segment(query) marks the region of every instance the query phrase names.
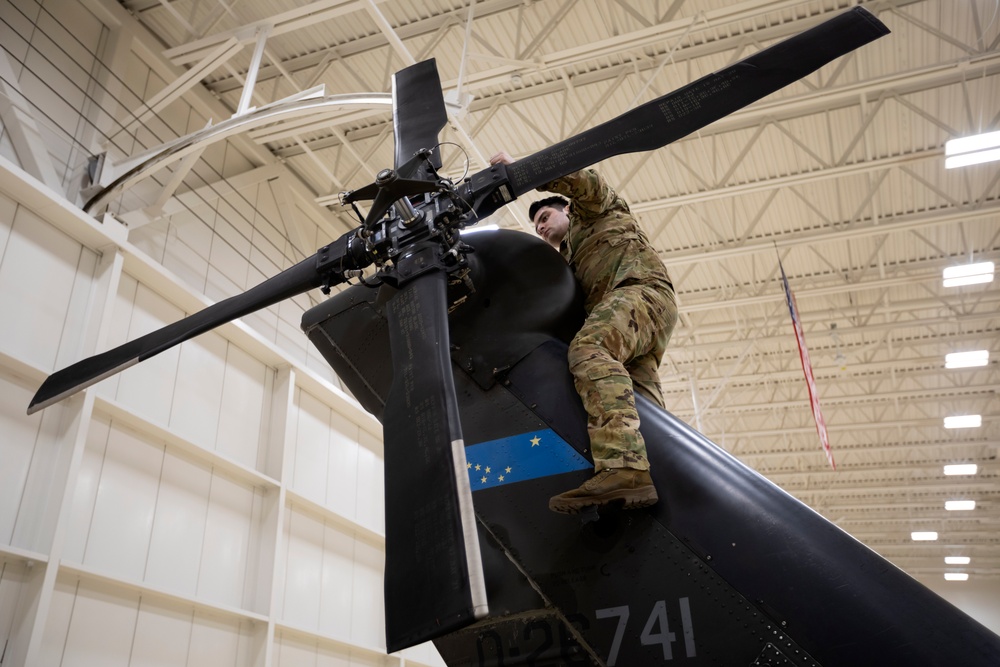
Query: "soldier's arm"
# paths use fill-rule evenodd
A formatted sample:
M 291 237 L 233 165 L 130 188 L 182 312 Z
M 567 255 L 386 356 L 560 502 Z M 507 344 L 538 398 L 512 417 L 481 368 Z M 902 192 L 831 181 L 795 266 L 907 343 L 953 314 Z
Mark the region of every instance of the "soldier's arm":
M 538 189 L 563 195 L 570 199 L 576 212 L 583 217 L 596 216 L 603 214 L 614 206 L 618 198 L 615 192 L 595 170 L 588 168 L 565 176 L 542 186 Z
M 537 191 L 551 192 L 565 196 L 571 200 L 578 215 L 583 218 L 600 216 L 615 206 L 623 206 L 615 192 L 595 170 L 588 168 L 567 175 L 538 187 Z M 490 164 L 511 164 L 515 161 L 508 153 L 501 151 L 490 157 Z

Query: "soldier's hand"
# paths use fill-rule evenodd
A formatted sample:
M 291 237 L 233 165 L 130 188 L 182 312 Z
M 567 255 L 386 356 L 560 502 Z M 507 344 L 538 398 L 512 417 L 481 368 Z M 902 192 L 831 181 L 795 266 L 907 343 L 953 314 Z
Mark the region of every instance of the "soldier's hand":
M 489 161 L 491 165 L 502 164 L 508 165 L 513 163 L 514 159 L 507 153 L 503 151 L 497 153 L 490 157 Z

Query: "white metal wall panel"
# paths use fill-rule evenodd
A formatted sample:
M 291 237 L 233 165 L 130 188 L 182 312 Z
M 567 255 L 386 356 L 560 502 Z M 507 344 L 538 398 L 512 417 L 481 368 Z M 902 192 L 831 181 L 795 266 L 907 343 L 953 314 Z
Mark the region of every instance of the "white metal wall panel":
M 162 262 L 165 268 L 175 272 L 180 278 L 197 289 L 204 290 L 208 273 L 208 256 L 212 238 L 212 230 L 200 220 L 185 213 L 171 217 L 170 232 L 167 239 Z
M 44 667 L 57 667 L 63 663 L 68 632 L 74 610 L 73 601 L 77 591 L 78 583 L 75 579 L 68 577 L 58 577 L 55 582 L 50 607 L 44 623 L 42 644 L 38 663 Z
M 65 446 L 63 435 L 67 425 L 79 409 L 82 400 L 78 397 L 57 406 L 42 417 L 19 509 L 11 544 L 46 554 L 52 545 L 54 531 L 62 508 L 59 501 L 64 484 L 54 486 L 53 481 L 64 479 L 69 468 L 72 449 Z
M 19 207 L 14 215 L 12 228 L 0 264 L 0 311 L 9 314 L 0 330 L 0 349 L 43 368 L 53 369 L 71 302 L 71 288 L 78 278 L 86 280 L 90 277 L 78 276 L 81 253 L 94 254 L 83 250 L 78 242 L 52 228 L 50 224 L 23 207 Z M 27 303 L 34 305 L 29 310 L 22 306 Z
M 240 190 L 241 204 L 243 199 L 249 200 L 254 206 L 249 215 L 254 223 L 253 232 L 254 244 L 251 252 L 262 254 L 272 265 L 267 265 L 251 254 L 251 264 L 263 270 L 284 268 L 286 261 L 296 257 L 288 240 L 295 238 L 287 228 L 290 224 L 298 226 L 303 233 L 303 241 L 307 245 L 298 249 L 302 254 L 310 254 L 323 243 L 317 244 L 315 238 L 310 234 L 309 225 L 302 224 L 303 213 L 294 207 L 290 210 L 279 210 L 280 206 L 275 197 L 277 191 L 285 189 L 284 201 L 288 202 L 288 187 L 281 178 L 274 181 L 269 180 Z M 314 235 L 317 230 L 311 230 Z
M 63 557 L 71 563 L 84 563 L 88 540 L 96 505 L 111 427 L 110 421 L 105 417 L 95 417 L 89 424 L 86 443 L 74 487 L 67 528 Z
M 309 354 L 310 345 L 307 338 L 303 335 L 300 325 L 304 311 L 312 305 L 304 295 L 281 302 L 272 308 L 278 313 L 274 342 L 282 349 L 286 351 L 301 363 L 306 359 Z
M 257 665 L 260 652 L 261 638 L 255 633 L 253 624 L 244 618 L 240 620 L 206 614 L 200 611 L 193 614 L 190 650 L 186 667 L 214 667 L 220 665 Z
M 319 351 L 314 347 L 306 347 L 306 356 L 301 360 L 305 368 L 317 376 L 329 382 L 334 386 L 343 390 L 345 389 L 329 364 Z
M 140 599 L 129 664 L 134 666 L 165 667 L 188 664 L 189 646 L 192 627 L 192 611 L 177 605 L 166 604 L 148 599 Z
M 282 622 L 293 626 L 311 629 L 317 628 L 321 603 L 324 527 L 322 521 L 308 514 L 292 510 L 286 515 L 284 540 L 285 545 L 283 586 L 281 590 L 280 606 Z
M 5 374 L 0 374 L 0 394 L 7 398 L 0 406 L 0 448 L 0 530 L 0 544 L 14 545 L 14 530 L 22 503 L 22 499 L 30 468 L 33 454 L 39 436 L 40 416 L 27 417 L 22 407 L 28 404 L 33 392 Z M 17 544 L 22 547 L 31 548 L 37 545 Z
M 245 282 L 248 288 L 254 286 L 275 275 L 299 259 L 300 255 L 296 254 L 289 244 L 282 242 L 274 246 L 266 231 L 269 230 L 273 233 L 277 233 L 265 218 L 259 218 L 253 236 L 256 244 L 248 250 L 248 268 Z
M 218 451 L 250 468 L 256 467 L 261 450 L 262 429 L 266 421 L 267 392 L 271 377 L 266 365 L 256 360 L 215 333 L 207 333 L 152 358 L 101 383 L 101 393 L 142 414 L 152 421 L 169 427 L 179 435 L 201 446 Z M 109 347 L 133 339 L 185 316 L 184 312 L 130 277 L 123 276 Z
M 31 569 L 27 563 L 0 558 L 0 646 L 6 646 L 10 643 L 15 623 L 21 620 L 25 610 L 21 606 Z
M 221 665 L 252 665 L 261 643 L 259 633 L 255 634 L 247 621 L 214 614 L 209 616 L 185 604 L 151 597 L 103 583 L 84 581 L 66 575 L 57 582 L 46 629 L 43 666 L 75 667 L 80 666 L 142 667 L 153 666 L 217 667 Z
M 209 263 L 208 280 L 205 291 L 206 296 L 217 301 L 243 291 L 246 281 L 248 269 L 249 243 L 240 235 L 227 222 L 220 220 L 215 227 L 216 234 L 213 238 L 209 255 Z
M 318 643 L 314 641 L 306 643 L 297 637 L 291 637 L 279 632 L 274 650 L 275 664 L 279 666 L 296 667 L 317 667 Z M 338 667 L 348 667 L 350 663 L 346 650 L 345 655 L 337 656 L 337 661 L 330 664 Z
M 358 483 L 357 521 L 378 533 L 384 533 L 385 528 L 384 505 L 384 462 L 382 441 L 362 428 L 359 441 L 357 477 Z
M 91 312 L 100 305 L 93 302 L 93 298 L 101 296 L 94 291 L 101 292 L 100 288 L 95 284 L 100 260 L 97 254 L 85 248 L 81 251 L 74 282 L 63 287 L 69 294 L 68 306 L 61 332 L 60 342 L 56 358 L 55 368 L 62 368 L 82 358 L 85 343 L 89 339 Z
M 110 396 L 127 407 L 133 409 L 155 423 L 168 424 L 180 350 L 175 347 L 122 372 L 117 381 L 117 390 Z M 112 330 L 109 335 L 108 348 L 113 347 L 151 332 L 177 320 L 184 316 L 184 312 L 129 276 L 123 274 L 114 310 L 120 309 L 128 314 L 126 327 Z
M 332 409 L 307 392 L 299 390 L 296 394 L 297 402 L 297 426 L 291 459 L 293 463 L 290 487 L 298 493 L 320 504 L 325 504 L 327 495 L 327 473 L 330 449 L 328 428 Z
M 316 631 L 321 635 L 375 649 L 384 647 L 384 622 L 382 580 L 384 554 L 380 545 L 373 545 L 334 525 L 293 507 L 289 512 L 285 536 L 286 544 L 283 589 L 281 593 L 282 622 L 293 627 Z
M 86 80 L 86 72 L 92 68 L 94 60 L 93 56 L 70 39 L 63 39 L 54 43 L 44 56 L 34 51 L 29 51 L 26 55 L 27 66 L 21 74 L 19 84 L 22 91 L 40 101 L 41 111 L 34 120 L 39 132 L 43 137 L 51 162 L 61 183 L 69 183 L 72 174 L 83 162 L 72 139 L 59 128 L 74 127 L 79 121 L 79 111 L 86 103 L 85 91 L 76 82 Z M 77 16 L 82 37 L 91 38 L 100 32 L 100 24 L 91 17 Z M 39 16 L 48 32 L 56 31 L 55 25 L 43 11 Z
M 245 601 L 253 598 L 244 591 L 247 583 L 256 581 L 247 575 L 256 561 L 258 545 L 251 541 L 255 522 L 260 521 L 259 508 L 255 502 L 254 489 L 230 479 L 223 475 L 215 474 L 212 481 L 204 544 L 201 556 L 202 563 L 199 576 L 198 597 L 237 608 L 247 608 Z
M 351 580 L 353 589 L 352 622 L 350 639 L 364 646 L 376 647 L 385 650 L 383 576 L 385 556 L 383 548 L 360 539 L 355 542 L 355 566 Z
M 75 526 L 88 526 L 86 531 L 76 527 L 68 533 L 67 557 L 99 571 L 224 606 L 245 609 L 255 597 L 256 569 L 260 541 L 268 542 L 258 532 L 262 514 L 259 494 L 250 486 L 181 456 L 101 417 L 95 418 L 81 467 L 81 482 L 75 493 L 72 514 Z
M 5 254 L 18 206 L 14 201 L 0 193 L 0 259 Z
M 290 485 L 293 490 L 349 519 L 354 520 L 378 533 L 384 532 L 384 465 L 381 442 L 305 391 L 296 391 L 297 414 L 292 453 L 293 468 Z
M 321 597 L 317 623 L 317 628 L 322 635 L 348 639 L 354 616 L 352 602 L 355 595 L 355 573 L 360 566 L 356 566 L 356 538 L 330 525 L 324 525 L 322 545 L 323 555 L 321 570 Z
M 130 233 L 130 240 L 138 247 L 156 259 L 188 285 L 200 291 L 204 289 L 208 268 L 208 252 L 211 245 L 212 229 L 186 211 L 182 211 L 163 220 L 155 222 Z
M 227 343 L 218 333 L 209 332 L 180 345 L 176 378 L 170 408 L 169 427 L 175 432 L 192 442 L 210 447 L 215 443 L 218 427 L 226 359 Z
M 164 457 L 160 485 L 150 541 L 150 550 L 145 569 L 144 579 L 147 583 L 193 597 L 198 591 L 199 573 L 201 569 L 203 545 L 207 539 L 206 528 L 210 492 L 213 481 L 212 473 L 203 467 L 167 452 Z
M 276 634 L 275 663 L 277 667 L 380 667 L 389 663 L 386 659 L 334 645 L 323 644 L 309 640 L 295 633 L 281 631 Z
M 123 599 L 116 591 L 105 585 L 81 582 L 71 583 L 53 599 L 53 606 L 60 604 L 70 606 L 72 610 L 64 638 L 64 653 L 59 663 L 60 667 L 128 667 L 138 613 L 137 595 L 132 594 Z
M 338 513 L 351 519 L 358 518 L 359 464 L 360 450 L 364 448 L 359 444 L 360 427 L 335 411 L 331 410 L 327 429 L 328 435 L 328 458 L 326 488 L 326 505 Z
M 141 582 L 144 575 L 164 453 L 163 448 L 152 445 L 130 430 L 117 429 L 113 423 L 107 432 L 107 441 L 95 505 L 86 544 L 83 563 L 101 572 L 115 573 L 122 578 Z
M 213 448 L 219 453 L 252 469 L 262 470 L 268 444 L 265 436 L 270 417 L 270 396 L 273 389 L 273 371 L 240 348 L 230 343 L 227 348 L 221 400 L 218 405 L 219 415 L 219 425 Z

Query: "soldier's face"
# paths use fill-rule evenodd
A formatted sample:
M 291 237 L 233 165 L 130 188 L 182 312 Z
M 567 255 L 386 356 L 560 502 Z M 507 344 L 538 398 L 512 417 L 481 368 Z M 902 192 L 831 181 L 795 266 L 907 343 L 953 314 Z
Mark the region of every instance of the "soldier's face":
M 549 206 L 545 206 L 537 211 L 534 220 L 535 229 L 536 233 L 552 246 L 558 249 L 562 241 L 565 237 L 568 231 L 569 221 L 567 214 L 558 208 Z

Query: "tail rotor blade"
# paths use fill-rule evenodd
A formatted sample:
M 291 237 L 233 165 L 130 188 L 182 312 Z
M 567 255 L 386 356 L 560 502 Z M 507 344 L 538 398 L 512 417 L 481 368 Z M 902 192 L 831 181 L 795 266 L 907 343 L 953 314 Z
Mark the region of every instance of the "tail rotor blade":
M 560 177 L 617 155 L 660 148 L 687 135 L 808 75 L 829 62 L 887 34 L 889 29 L 863 7 L 856 7 L 825 22 L 728 67 L 636 108 L 607 122 L 508 165 L 507 172 L 513 196 L 518 196 Z
M 447 123 L 447 113 L 441 91 L 441 84 L 435 60 L 429 59 L 396 72 L 393 78 L 393 113 L 395 144 L 395 167 L 398 169 L 412 158 L 417 151 L 424 149 L 432 151 L 431 162 L 435 169 L 440 169 L 442 165 L 440 155 L 438 134 Z
M 28 415 L 36 412 L 127 368 L 211 329 L 319 286 L 322 278 L 317 270 L 317 258 L 315 254 L 244 293 L 216 303 L 194 314 L 125 344 L 71 365 L 49 376 L 43 383 L 29 404 Z
M 485 586 L 449 351 L 445 272 L 437 269 L 411 280 L 388 302 L 387 311 L 394 376 L 383 414 L 385 457 L 386 518 L 385 604 L 387 648 L 391 652 L 428 640 L 473 622 L 487 613 Z

